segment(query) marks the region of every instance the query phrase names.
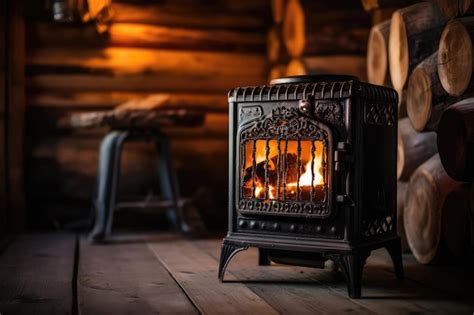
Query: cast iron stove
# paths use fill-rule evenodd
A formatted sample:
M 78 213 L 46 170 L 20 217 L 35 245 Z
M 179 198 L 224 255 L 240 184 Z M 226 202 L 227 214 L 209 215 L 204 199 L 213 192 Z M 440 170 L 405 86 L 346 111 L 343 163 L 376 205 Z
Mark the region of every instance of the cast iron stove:
M 218 275 L 222 282 L 228 262 L 236 253 L 249 247 L 259 247 L 259 264 L 266 265 L 272 262 L 324 268 L 325 260 L 333 260 L 346 277 L 350 297 L 360 297 L 362 272 L 366 260 L 372 250 L 386 247 L 393 261 L 397 277 L 403 278 L 400 238 L 396 234 L 396 179 L 397 111 L 398 95 L 394 90 L 361 82 L 357 78 L 348 76 L 298 76 L 278 79 L 266 86 L 236 88 L 229 93 L 230 118 L 229 189 L 229 231 L 223 242 Z

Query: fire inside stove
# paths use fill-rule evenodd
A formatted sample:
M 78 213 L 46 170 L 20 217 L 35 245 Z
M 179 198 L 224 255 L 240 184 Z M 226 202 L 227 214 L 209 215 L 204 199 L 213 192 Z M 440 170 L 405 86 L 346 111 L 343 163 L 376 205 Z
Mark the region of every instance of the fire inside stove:
M 242 189 L 242 195 L 244 199 L 256 199 L 264 201 L 297 201 L 320 203 L 324 202 L 326 198 L 326 172 L 325 147 L 322 140 L 283 140 L 257 139 L 245 141 L 243 145 Z

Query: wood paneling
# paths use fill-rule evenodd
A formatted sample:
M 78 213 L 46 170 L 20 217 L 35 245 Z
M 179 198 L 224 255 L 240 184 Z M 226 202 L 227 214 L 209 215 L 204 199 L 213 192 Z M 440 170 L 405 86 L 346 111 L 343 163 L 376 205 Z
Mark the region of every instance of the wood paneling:
M 0 238 L 6 234 L 19 230 L 24 226 L 25 216 L 23 171 L 24 157 L 23 143 L 24 137 L 24 111 L 25 107 L 24 82 L 24 34 L 23 1 L 2 1 L 0 9 L 0 137 Z
M 0 239 L 2 239 L 7 232 L 7 194 L 6 189 L 7 185 L 6 160 L 6 125 L 5 116 L 7 104 L 7 92 L 6 79 L 7 75 L 6 68 L 6 44 L 7 4 L 6 0 L 0 3 Z
M 207 1 L 185 0 L 178 3 L 166 0 L 157 2 L 135 1 L 113 1 L 115 14 L 108 33 L 98 34 L 93 25 L 56 25 L 39 21 L 37 17 L 28 22 L 27 47 L 27 76 L 28 102 L 27 121 L 29 137 L 28 188 L 33 215 L 46 225 L 67 210 L 49 210 L 90 204 L 93 193 L 98 149 L 101 138 L 106 134 L 107 129 L 73 130 L 68 123 L 72 113 L 109 109 L 131 99 L 162 93 L 170 95 L 170 106 L 207 112 L 204 126 L 196 128 L 170 128 L 165 130 L 171 137 L 175 162 L 182 185 L 183 196 L 191 196 L 200 188 L 217 196 L 210 204 L 198 210 L 209 214 L 209 221 L 224 222 L 226 213 L 218 210 L 225 207 L 226 184 L 227 152 L 228 118 L 227 91 L 237 86 L 264 84 L 266 75 L 265 44 L 265 29 L 270 12 L 270 1 Z M 149 146 L 132 144 L 129 151 L 126 145 L 122 172 L 124 179 L 123 195 L 136 192 L 147 192 L 146 185 L 156 183 L 155 155 Z M 52 192 L 57 192 L 57 198 L 52 199 Z
M 13 229 L 21 229 L 25 221 L 24 170 L 23 172 L 24 158 L 24 140 L 25 136 L 24 131 L 25 105 L 25 78 L 24 74 L 25 52 L 25 42 L 23 8 L 23 1 L 9 1 L 9 29 L 7 35 L 8 50 L 7 57 L 8 76 L 7 80 L 8 88 L 8 113 L 6 117 L 8 122 L 7 133 L 8 143 L 7 147 L 8 157 L 8 176 L 9 180 L 7 190 L 9 198 L 10 224 Z

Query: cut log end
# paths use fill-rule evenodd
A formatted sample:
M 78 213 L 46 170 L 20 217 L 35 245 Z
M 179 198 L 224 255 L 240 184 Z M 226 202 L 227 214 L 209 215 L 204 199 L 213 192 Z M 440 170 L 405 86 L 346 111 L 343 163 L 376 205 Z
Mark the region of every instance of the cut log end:
M 473 161 L 474 153 L 474 129 L 472 126 L 474 122 L 474 99 L 468 99 L 450 107 L 449 109 L 445 111 L 440 121 L 438 131 L 439 135 L 438 140 L 438 148 L 440 153 L 441 161 L 447 173 L 453 178 L 460 181 L 472 181 L 474 174 L 474 165 Z
M 469 199 L 470 189 L 469 185 L 463 185 L 449 194 L 445 199 L 441 213 L 442 213 L 442 233 L 443 243 L 449 251 L 449 254 L 459 259 L 465 258 L 469 255 L 471 246 L 470 241 L 470 201 Z
M 409 68 L 409 59 L 408 42 L 405 23 L 400 11 L 395 11 L 392 17 L 389 38 L 389 64 L 391 81 L 395 89 L 400 90 L 403 88 L 407 79 Z
M 401 175 L 403 171 L 404 162 L 405 158 L 403 144 L 403 139 L 399 129 L 398 135 L 397 148 L 397 179 L 400 179 Z
M 283 19 L 284 7 L 284 0 L 272 0 L 271 2 L 272 12 L 272 16 L 275 23 L 278 24 L 282 23 Z
M 458 0 L 436 0 L 438 6 L 445 16 L 450 19 L 454 18 L 459 15 L 460 8 L 459 6 L 460 4 Z
M 439 78 L 443 87 L 450 95 L 457 96 L 462 95 L 468 86 L 472 75 L 472 44 L 470 36 L 464 25 L 460 21 L 454 20 L 449 22 L 443 31 L 440 41 L 438 53 L 438 68 Z
M 435 185 L 434 180 L 430 173 L 423 171 L 417 171 L 410 180 L 408 189 L 409 193 L 409 197 L 406 201 L 406 205 L 404 215 L 404 222 L 407 241 L 412 252 L 419 262 L 425 264 L 432 262 L 436 255 L 440 239 L 441 219 Z
M 462 15 L 460 16 L 467 14 L 470 10 L 472 13 L 472 8 L 474 4 L 474 1 L 472 0 L 459 0 L 459 15 Z
M 271 82 L 272 80 L 280 78 L 286 76 L 286 66 L 282 65 L 274 65 L 270 70 L 269 75 L 268 82 Z
M 278 29 L 274 27 L 270 29 L 267 35 L 267 56 L 268 60 L 272 63 L 277 62 L 278 59 L 280 55 L 281 45 Z
M 432 102 L 431 81 L 429 75 L 421 68 L 416 68 L 410 77 L 407 93 L 407 101 L 406 103 L 408 116 L 414 128 L 418 131 L 422 131 L 428 122 L 431 114 Z
M 304 50 L 306 44 L 305 27 L 305 19 L 304 12 L 299 0 L 290 0 L 287 5 L 286 12 L 283 22 L 283 27 L 282 31 L 284 43 L 289 55 L 292 57 L 297 57 L 301 56 Z
M 287 76 L 304 75 L 308 73 L 307 69 L 303 61 L 299 59 L 293 59 L 288 65 L 286 70 L 286 74 Z
M 387 45 L 386 40 L 379 28 L 374 27 L 371 30 L 369 37 L 367 51 L 367 74 L 369 82 L 373 84 L 384 85 L 386 80 L 387 72 Z

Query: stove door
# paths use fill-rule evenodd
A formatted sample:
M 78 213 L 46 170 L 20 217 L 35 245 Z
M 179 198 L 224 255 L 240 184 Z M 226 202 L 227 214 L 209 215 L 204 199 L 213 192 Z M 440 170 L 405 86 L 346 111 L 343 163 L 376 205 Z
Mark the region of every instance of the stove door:
M 332 213 L 332 136 L 331 129 L 326 125 L 312 118 L 302 114 L 296 107 L 273 107 L 269 114 L 241 127 L 237 134 L 236 149 L 239 158 L 236 167 L 236 206 L 241 215 L 265 215 L 310 218 L 328 218 Z

